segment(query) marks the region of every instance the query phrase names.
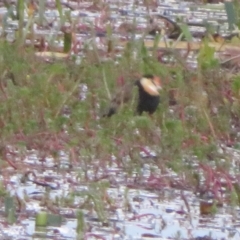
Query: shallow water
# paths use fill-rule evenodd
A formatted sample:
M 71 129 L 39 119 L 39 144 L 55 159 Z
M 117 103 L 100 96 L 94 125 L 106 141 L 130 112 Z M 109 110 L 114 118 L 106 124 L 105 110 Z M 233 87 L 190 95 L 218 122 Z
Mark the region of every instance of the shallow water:
M 25 169 L 31 169 L 36 175 L 35 180 L 46 185 L 51 187 L 49 198 L 53 200 L 57 197 L 64 199 L 70 194 L 74 194 L 74 200 L 70 207 L 59 207 L 54 205 L 51 207 L 59 212 L 65 219 L 62 225 L 58 227 L 47 227 L 46 231 L 47 235 L 47 239 L 52 239 L 54 233 L 55 239 L 76 239 L 76 230 L 77 220 L 75 215 L 80 205 L 84 214 L 86 223 L 88 230 L 84 239 L 148 239 L 148 237 L 155 239 L 194 239 L 198 237 L 211 236 L 211 239 L 240 239 L 240 228 L 239 207 L 232 207 L 225 205 L 217 210 L 217 214 L 202 216 L 200 213 L 200 200 L 198 196 L 191 191 L 178 189 L 170 187 L 166 179 L 170 178 L 179 181 L 179 176 L 172 172 L 161 174 L 156 165 L 146 162 L 141 171 L 141 177 L 137 172 L 130 175 L 126 174 L 113 160 L 111 168 L 108 166 L 100 167 L 96 173 L 91 165 L 88 166 L 88 180 L 86 181 L 83 177 L 82 163 L 74 164 L 74 169 L 67 169 L 67 156 L 63 156 L 59 164 L 62 166 L 57 172 L 54 167 L 55 161 L 49 157 L 44 164 L 36 158 L 33 153 L 21 163 Z M 13 173 L 12 169 L 6 168 L 3 173 L 13 175 L 8 179 L 7 188 L 11 194 L 25 200 L 26 205 L 18 214 L 18 220 L 16 225 L 6 225 L 6 220 L 3 216 L 1 219 L 1 229 L 0 236 L 18 239 L 31 239 L 35 233 L 35 214 L 46 207 L 40 203 L 46 198 L 46 188 L 30 181 L 21 184 L 22 175 Z M 100 212 L 98 214 L 90 207 L 94 203 L 89 200 L 87 206 L 81 205 L 85 202 L 86 197 L 91 195 L 94 200 L 95 204 L 99 201 Z M 102 187 L 107 200 L 105 203 L 103 196 L 99 198 L 98 192 L 104 184 L 110 187 Z M 106 220 L 106 224 L 99 222 L 100 214 Z M 155 168 L 154 172 L 149 171 L 150 168 Z M 187 199 L 188 207 L 183 199 Z M 6 175 L 1 178 L 6 181 Z M 30 173 L 29 180 L 33 179 Z

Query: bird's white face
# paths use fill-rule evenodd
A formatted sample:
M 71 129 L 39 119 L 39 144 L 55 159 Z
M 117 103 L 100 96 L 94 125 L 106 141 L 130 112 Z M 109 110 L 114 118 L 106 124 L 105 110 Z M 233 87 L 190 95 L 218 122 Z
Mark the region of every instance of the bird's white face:
M 152 96 L 159 96 L 159 92 L 157 92 L 161 89 L 160 80 L 161 79 L 157 78 L 157 76 L 155 80 L 155 76 L 153 80 L 148 78 L 142 78 L 140 81 L 140 83 L 145 91 Z

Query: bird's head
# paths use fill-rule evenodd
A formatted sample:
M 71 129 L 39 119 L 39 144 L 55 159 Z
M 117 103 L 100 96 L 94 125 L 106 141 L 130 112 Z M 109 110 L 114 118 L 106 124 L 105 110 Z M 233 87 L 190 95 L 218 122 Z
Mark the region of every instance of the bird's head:
M 146 92 L 150 95 L 154 96 L 158 96 L 159 94 L 159 90 L 161 90 L 162 89 L 161 80 L 158 76 L 147 75 L 140 79 L 140 83 L 145 92 Z

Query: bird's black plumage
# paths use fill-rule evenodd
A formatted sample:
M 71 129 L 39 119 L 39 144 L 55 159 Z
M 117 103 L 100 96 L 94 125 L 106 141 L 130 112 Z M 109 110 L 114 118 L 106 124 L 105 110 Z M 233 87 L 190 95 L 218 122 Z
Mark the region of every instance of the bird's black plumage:
M 111 102 L 110 106 L 108 110 L 103 116 L 105 116 L 109 117 L 116 113 L 119 106 L 123 104 L 123 103 L 127 103 L 132 97 L 131 95 L 132 95 L 134 85 L 138 86 L 138 101 L 137 106 L 136 113 L 140 115 L 144 112 L 146 112 L 150 114 L 153 114 L 156 110 L 160 102 L 160 96 L 158 90 L 161 89 L 161 83 L 160 78 L 152 75 L 145 75 L 140 79 L 136 81 L 135 80 L 135 84 L 125 84 L 116 94 L 111 101 Z
M 149 114 L 153 114 L 156 110 L 160 102 L 160 96 L 158 95 L 151 95 L 147 92 L 144 89 L 139 80 L 137 83 L 139 94 L 139 96 L 137 108 L 137 112 L 140 116 L 143 112 L 148 112 Z

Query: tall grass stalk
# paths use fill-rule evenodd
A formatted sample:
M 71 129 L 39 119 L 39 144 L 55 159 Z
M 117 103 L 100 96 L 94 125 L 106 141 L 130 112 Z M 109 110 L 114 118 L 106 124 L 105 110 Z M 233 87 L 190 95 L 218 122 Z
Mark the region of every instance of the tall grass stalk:
M 24 15 L 25 5 L 25 1 L 23 0 L 17 0 L 17 7 L 16 5 L 17 9 L 16 8 L 17 12 L 18 26 L 18 36 L 22 45 L 24 42 L 23 36 L 24 22 Z
M 60 0 L 56 0 L 56 4 L 59 14 L 60 18 L 60 22 L 62 26 L 64 23 L 63 12 L 62 5 Z
M 44 16 L 46 1 L 47 0 L 41 0 L 37 1 L 39 2 L 39 23 L 42 27 L 44 23 L 44 18 L 45 20 Z

